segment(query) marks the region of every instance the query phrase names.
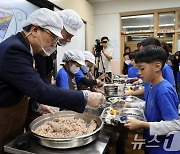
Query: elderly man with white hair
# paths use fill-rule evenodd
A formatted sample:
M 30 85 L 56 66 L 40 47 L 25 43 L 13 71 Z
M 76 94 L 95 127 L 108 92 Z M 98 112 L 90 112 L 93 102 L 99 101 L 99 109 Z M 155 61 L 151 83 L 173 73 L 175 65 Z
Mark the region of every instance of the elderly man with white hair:
M 86 105 L 87 104 L 94 107 L 98 107 L 105 97 L 96 93 L 68 90 L 56 87 L 50 84 L 46 84 L 40 77 L 40 76 L 37 72 L 33 67 L 33 55 L 38 53 L 43 56 L 48 56 L 56 46 L 57 43 L 62 36 L 61 32 L 63 25 L 61 19 L 57 13 L 48 9 L 42 8 L 32 13 L 23 24 L 23 31 L 11 36 L 2 42 L 0 45 L 1 52 L 0 53 L 0 154 L 3 150 L 3 146 L 12 140 L 18 135 L 22 132 L 26 119 L 28 107 L 28 97 L 32 98 L 38 102 L 42 102 L 45 104 L 67 109 L 73 110 L 79 112 L 83 112 Z

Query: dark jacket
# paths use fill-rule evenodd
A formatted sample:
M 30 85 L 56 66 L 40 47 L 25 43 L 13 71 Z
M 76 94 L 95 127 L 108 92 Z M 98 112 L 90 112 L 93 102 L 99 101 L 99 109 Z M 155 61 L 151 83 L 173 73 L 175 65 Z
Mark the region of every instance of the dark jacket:
M 27 95 L 38 102 L 45 104 L 62 108 L 69 109 L 79 112 L 83 112 L 86 104 L 83 93 L 79 91 L 68 90 L 59 88 L 50 84 L 45 83 L 40 77 L 40 76 L 37 72 L 33 67 L 33 58 L 30 52 L 30 48 L 21 33 L 12 36 L 7 39 L 0 44 L 0 107 L 9 106 L 18 102 L 19 102 L 24 95 Z

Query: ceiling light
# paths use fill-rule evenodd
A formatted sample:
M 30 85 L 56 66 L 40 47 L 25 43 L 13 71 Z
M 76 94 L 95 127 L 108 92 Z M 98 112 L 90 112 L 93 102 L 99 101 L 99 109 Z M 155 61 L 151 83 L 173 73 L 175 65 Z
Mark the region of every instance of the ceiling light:
M 142 18 L 153 17 L 153 14 L 149 14 L 147 15 L 141 15 L 133 16 L 129 16 L 121 17 L 121 19 L 125 19 L 138 18 Z

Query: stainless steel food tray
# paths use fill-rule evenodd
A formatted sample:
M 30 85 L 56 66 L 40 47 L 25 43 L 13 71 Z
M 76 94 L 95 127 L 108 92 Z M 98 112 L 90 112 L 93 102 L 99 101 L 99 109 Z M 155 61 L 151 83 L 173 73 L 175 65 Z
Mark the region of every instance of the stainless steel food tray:
M 104 122 L 104 124 L 108 125 L 112 125 L 116 126 L 120 124 L 114 120 L 117 119 L 118 112 L 117 111 L 115 115 L 110 114 L 109 112 L 112 108 L 113 110 L 113 108 L 109 106 L 109 107 L 104 108 L 104 109 L 100 117 L 101 117 Z
M 76 147 L 82 146 L 87 144 L 93 141 L 97 138 L 100 131 L 103 126 L 103 122 L 101 118 L 95 115 L 85 112 L 82 114 L 76 112 L 70 111 L 61 111 L 53 114 L 49 114 L 43 115 L 37 118 L 31 123 L 30 128 L 33 134 L 39 143 L 44 146 L 53 148 L 64 149 Z M 80 118 L 84 120 L 87 124 L 88 125 L 92 119 L 96 121 L 97 125 L 97 126 L 96 130 L 92 132 L 92 133 L 77 137 L 71 138 L 52 138 L 44 137 L 34 133 L 34 131 L 37 127 L 41 126 L 44 122 L 49 121 L 55 118 L 60 117 L 69 117 L 73 116 L 78 119 Z
M 146 121 L 146 119 L 143 111 L 137 108 L 123 108 L 121 114 L 120 112 L 120 117 L 119 115 L 118 119 L 114 119 L 120 122 L 120 123 L 124 123 L 127 121 L 125 120 L 135 119 L 143 121 Z
M 139 102 L 145 102 L 143 100 L 137 97 L 133 96 L 124 96 L 123 99 L 128 102 L 134 103 Z
M 146 121 L 146 119 L 144 115 L 143 111 L 142 111 L 137 108 L 123 108 L 123 109 L 121 108 L 116 110 L 116 114 L 114 115 L 110 114 L 110 110 L 114 108 L 111 106 L 107 107 L 103 110 L 103 111 L 101 115 L 102 120 L 103 118 L 104 123 L 110 125 L 114 125 L 116 126 L 124 123 L 128 120 L 131 119 L 135 119 L 143 121 Z
M 139 102 L 143 102 L 145 101 L 137 97 L 133 96 L 109 96 L 111 97 L 107 97 L 108 104 L 111 104 L 116 102 L 120 100 L 120 101 L 123 100 L 126 102 L 135 103 Z

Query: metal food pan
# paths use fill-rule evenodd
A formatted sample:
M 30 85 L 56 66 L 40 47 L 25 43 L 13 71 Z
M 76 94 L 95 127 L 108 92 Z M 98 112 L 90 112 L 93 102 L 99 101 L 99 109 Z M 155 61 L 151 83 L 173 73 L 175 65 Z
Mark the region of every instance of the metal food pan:
M 102 119 L 95 115 L 85 112 L 82 114 L 76 112 L 70 111 L 61 111 L 53 114 L 49 114 L 43 115 L 35 119 L 30 125 L 30 127 L 31 131 L 37 140 L 39 144 L 40 144 L 47 147 L 60 149 L 64 149 L 82 146 L 87 144 L 93 141 L 97 138 L 100 131 L 103 126 L 103 122 Z M 97 127 L 92 133 L 84 135 L 78 137 L 70 138 L 50 138 L 38 135 L 39 134 L 34 133 L 35 130 L 44 123 L 44 122 L 53 120 L 54 118 L 61 117 L 69 117 L 67 116 L 71 117 L 73 116 L 78 119 L 82 119 L 88 124 L 86 125 L 90 124 L 90 123 L 92 119 L 96 121 Z
M 117 119 L 113 119 L 116 121 L 117 123 L 117 121 L 121 123 L 125 123 L 127 120 L 131 120 L 135 119 L 137 120 L 146 121 L 146 119 L 144 115 L 144 112 L 137 108 L 124 108 L 120 111 L 122 112 L 119 114 L 120 115 L 115 118 Z
M 124 96 L 124 99 L 125 101 L 133 103 L 134 102 L 143 102 L 143 100 L 137 97 L 133 96 Z
M 143 112 L 137 108 L 123 108 L 122 110 L 122 114 L 125 115 L 132 115 L 139 116 L 143 116 Z
M 118 86 L 114 84 L 108 84 L 104 85 L 104 91 L 106 96 L 114 96 L 118 94 Z

